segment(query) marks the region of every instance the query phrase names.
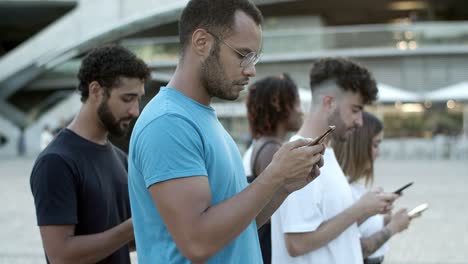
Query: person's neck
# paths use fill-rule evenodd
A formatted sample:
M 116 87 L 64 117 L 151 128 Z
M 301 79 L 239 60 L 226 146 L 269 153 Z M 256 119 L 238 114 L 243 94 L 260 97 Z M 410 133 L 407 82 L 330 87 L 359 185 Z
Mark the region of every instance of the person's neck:
M 280 141 L 284 141 L 286 137 L 288 131 L 286 128 L 286 124 L 281 123 L 277 125 L 276 130 L 260 135 L 258 138 L 272 138 L 276 139 Z
M 327 130 L 328 126 L 328 121 L 325 113 L 323 113 L 319 111 L 310 111 L 303 123 L 297 134 L 303 137 L 310 138 L 315 138 L 321 135 Z M 327 140 L 329 139 L 325 140 L 325 144 L 328 144 L 329 140 Z
M 274 136 L 278 138 L 282 141 L 284 141 L 288 132 L 287 125 L 284 123 L 279 123 L 274 134 Z
M 108 131 L 104 127 L 98 117 L 95 109 L 93 110 L 89 105 L 83 104 L 78 114 L 68 126 L 67 128 L 82 137 L 88 140 L 97 144 L 104 145 L 108 143 Z
M 207 92 L 205 87 L 201 84 L 201 79 L 196 68 L 190 67 L 191 63 L 181 60 L 178 65 L 174 74 L 170 81 L 167 85 L 167 87 L 173 88 L 179 91 L 188 97 L 204 105 L 208 106 L 211 102 L 211 98 Z M 184 68 L 184 64 L 189 66 L 185 67 Z

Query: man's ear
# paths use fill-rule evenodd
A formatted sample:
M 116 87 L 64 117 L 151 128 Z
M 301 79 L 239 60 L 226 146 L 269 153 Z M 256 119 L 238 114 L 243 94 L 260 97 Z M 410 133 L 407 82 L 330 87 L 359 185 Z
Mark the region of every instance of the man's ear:
M 214 37 L 211 35 L 204 29 L 198 28 L 200 29 L 196 29 L 192 35 L 192 39 L 191 44 L 192 48 L 197 55 L 204 58 L 208 57 L 212 48 L 214 47 L 215 41 Z
M 89 84 L 89 99 L 90 99 L 95 102 L 99 102 L 102 98 L 104 96 L 104 92 L 103 87 L 96 81 L 94 81 Z
M 333 112 L 336 106 L 336 98 L 332 96 L 326 95 L 322 97 L 322 107 L 328 112 Z

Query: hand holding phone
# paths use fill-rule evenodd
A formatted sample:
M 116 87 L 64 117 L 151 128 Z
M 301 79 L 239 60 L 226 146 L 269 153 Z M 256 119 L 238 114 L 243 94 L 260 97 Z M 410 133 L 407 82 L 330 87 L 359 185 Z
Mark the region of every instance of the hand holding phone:
M 327 130 L 321 135 L 315 139 L 308 145 L 311 146 L 323 143 L 325 139 L 327 139 L 330 134 L 336 129 L 336 126 L 329 126 Z
M 398 195 L 401 195 L 403 191 L 404 190 L 409 187 L 414 183 L 412 182 L 411 182 L 407 184 L 398 189 L 393 192 L 394 193 Z
M 427 210 L 429 206 L 428 205 L 427 203 L 424 203 L 417 206 L 407 213 L 410 218 L 413 218 L 419 216 L 423 211 Z

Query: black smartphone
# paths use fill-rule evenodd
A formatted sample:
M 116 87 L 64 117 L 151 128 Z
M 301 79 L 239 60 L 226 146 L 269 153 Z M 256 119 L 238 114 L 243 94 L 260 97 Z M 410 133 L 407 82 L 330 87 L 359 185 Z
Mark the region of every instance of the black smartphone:
M 414 183 L 412 182 L 409 183 L 405 185 L 393 192 L 394 193 L 400 195 L 402 194 L 402 191 L 409 187 Z
M 324 140 L 335 130 L 336 126 L 329 126 L 327 130 L 320 136 L 313 140 L 313 142 L 308 145 L 311 146 L 323 143 Z

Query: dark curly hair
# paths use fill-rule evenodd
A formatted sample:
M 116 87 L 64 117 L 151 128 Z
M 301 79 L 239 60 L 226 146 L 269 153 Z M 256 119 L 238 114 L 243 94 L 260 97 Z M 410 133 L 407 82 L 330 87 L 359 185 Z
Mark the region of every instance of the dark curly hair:
M 290 114 L 294 108 L 295 103 L 299 100 L 298 89 L 296 85 L 289 75 L 284 73 L 279 76 L 271 77 L 267 77 L 256 82 L 250 86 L 246 100 L 247 112 L 251 133 L 253 138 L 257 138 L 264 135 L 272 135 L 275 131 L 279 122 L 288 119 Z
M 310 72 L 310 86 L 313 94 L 315 89 L 325 82 L 331 80 L 335 81 L 339 88 L 345 91 L 350 91 L 354 93 L 358 93 L 363 97 L 364 104 L 368 104 L 376 100 L 378 91 L 376 83 L 371 73 L 365 68 L 352 61 L 342 58 L 324 58 L 315 62 Z
M 260 26 L 263 22 L 263 16 L 255 4 L 248 0 L 219 0 L 215 1 L 211 0 L 191 0 L 187 5 L 183 11 L 179 23 L 179 31 L 180 45 L 183 53 L 184 49 L 191 42 L 191 36 L 196 29 L 203 28 L 218 35 L 218 36 L 223 37 L 230 33 L 233 28 L 235 12 L 239 10 L 244 12 L 254 20 Z
M 89 95 L 89 84 L 94 81 L 96 81 L 105 88 L 106 94 L 110 94 L 110 89 L 119 85 L 120 77 L 137 78 L 144 82 L 150 78 L 150 70 L 143 60 L 139 58 L 129 50 L 123 47 L 115 45 L 109 45 L 92 49 L 83 60 L 77 76 L 79 80 L 78 90 L 81 94 L 81 101 L 85 102 Z

